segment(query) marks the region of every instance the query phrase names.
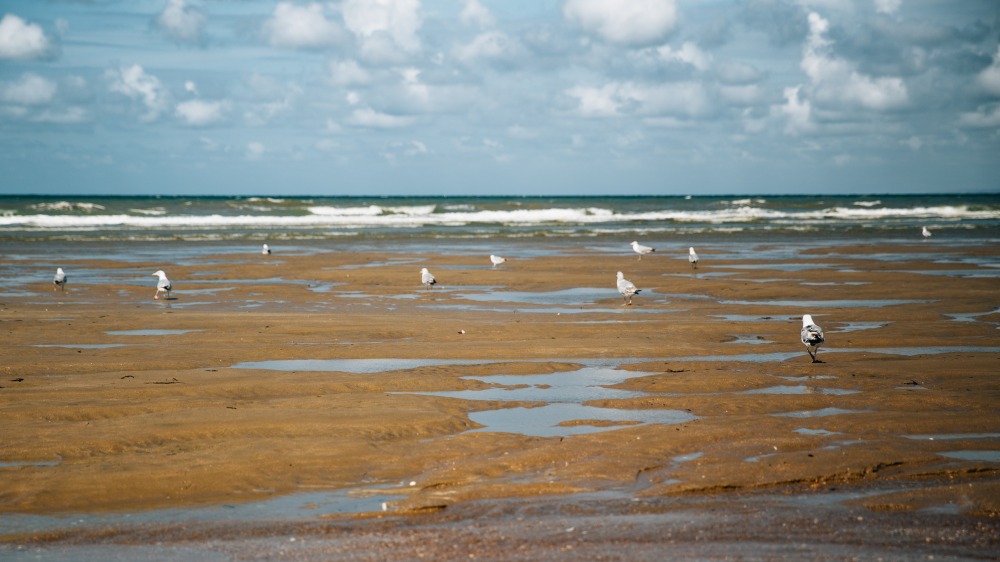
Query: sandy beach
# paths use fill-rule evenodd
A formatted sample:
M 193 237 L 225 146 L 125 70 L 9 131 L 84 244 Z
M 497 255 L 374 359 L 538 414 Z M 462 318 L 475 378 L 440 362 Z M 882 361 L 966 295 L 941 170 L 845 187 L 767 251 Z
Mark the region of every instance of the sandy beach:
M 820 553 L 826 558 L 938 556 L 938 560 L 994 558 L 1000 550 L 1000 386 L 997 377 L 1000 280 L 982 261 L 997 261 L 998 249 L 982 246 L 914 244 L 810 247 L 791 260 L 769 257 L 767 246 L 739 259 L 719 259 L 707 248 L 696 271 L 679 245 L 639 259 L 623 241 L 620 254 L 537 244 L 515 247 L 508 262 L 494 269 L 486 253 L 469 250 L 410 255 L 392 251 L 357 253 L 335 246 L 267 256 L 206 253 L 179 263 L 127 260 L 100 251 L 60 262 L 70 279 L 65 291 L 54 288 L 44 272 L 29 290 L 0 297 L 4 357 L 0 372 L 0 515 L 6 522 L 0 555 L 225 559 L 539 559 L 655 559 L 669 547 L 678 558 L 768 558 Z M 185 513 L 270 502 L 292 497 L 296 516 L 282 520 L 263 511 L 245 521 L 185 522 Z M 799 340 L 802 314 L 809 313 L 825 329 L 827 341 L 813 364 Z M 614 287 L 617 270 L 643 289 L 627 307 Z M 164 269 L 175 284 L 170 300 L 153 300 L 156 269 Z M 353 503 L 347 513 L 307 498 L 340 492 Z M 432 290 L 420 285 L 419 268 L 430 268 L 439 282 Z M 172 514 L 131 524 L 127 518 L 169 509 Z M 7 256 L 0 263 L 25 267 Z

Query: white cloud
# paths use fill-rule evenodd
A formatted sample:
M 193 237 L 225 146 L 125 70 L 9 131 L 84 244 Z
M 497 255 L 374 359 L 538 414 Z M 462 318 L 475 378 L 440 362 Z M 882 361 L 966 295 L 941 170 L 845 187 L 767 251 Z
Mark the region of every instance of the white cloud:
M 187 4 L 186 0 L 169 0 L 156 20 L 159 27 L 175 40 L 186 42 L 196 42 L 201 39 L 202 31 L 206 18 L 203 13 Z
M 299 6 L 290 2 L 281 2 L 276 6 L 271 18 L 265 21 L 263 28 L 263 34 L 271 46 L 285 48 L 319 48 L 329 46 L 338 42 L 341 38 L 342 32 L 337 24 L 327 19 L 322 5 L 318 3 L 312 3 L 303 6 Z
M 488 8 L 484 6 L 477 0 L 463 0 L 464 5 L 460 17 L 460 21 L 466 25 L 477 25 L 482 28 L 488 28 L 493 26 L 495 22 L 495 18 Z
M 110 90 L 124 95 L 134 100 L 140 100 L 146 108 L 146 112 L 142 118 L 147 121 L 156 119 L 162 111 L 166 109 L 168 104 L 167 93 L 156 76 L 146 74 L 141 65 L 135 64 L 129 67 L 120 67 L 117 71 L 111 70 L 107 71 L 106 75 L 111 81 Z
M 563 7 L 563 13 L 565 18 L 576 23 L 586 31 L 594 33 L 608 41 L 626 44 L 647 44 L 658 40 L 675 28 L 678 18 L 678 11 L 674 0 L 567 0 Z
M 994 104 L 990 106 L 981 106 L 974 112 L 965 112 L 960 115 L 959 122 L 961 125 L 975 128 L 989 128 L 1000 127 L 1000 104 Z
M 500 59 L 516 56 L 522 52 L 522 48 L 518 42 L 504 33 L 497 31 L 488 31 L 478 35 L 468 44 L 456 47 L 455 52 L 456 58 L 466 64 L 470 64 L 483 59 Z
M 701 83 L 695 82 L 681 82 L 650 85 L 630 82 L 612 82 L 599 87 L 578 86 L 565 90 L 568 95 L 578 100 L 577 112 L 586 117 L 607 117 L 632 113 L 645 116 L 655 116 L 667 114 L 693 117 L 704 113 L 708 107 L 707 95 Z
M 361 43 L 361 52 L 367 58 L 375 60 L 398 60 L 405 55 L 417 52 L 421 49 L 421 43 L 418 33 L 423 23 L 419 0 L 345 0 L 342 9 L 345 25 L 357 38 Z
M 621 104 L 618 98 L 618 91 L 619 85 L 615 83 L 610 83 L 599 88 L 583 86 L 577 86 L 565 91 L 570 96 L 578 99 L 577 111 L 582 115 L 588 117 L 608 117 L 618 115 Z
M 55 97 L 57 87 L 55 83 L 45 78 L 32 73 L 25 73 L 20 79 L 4 87 L 2 91 L 2 99 L 7 102 L 20 105 L 40 105 L 48 103 Z
M 335 85 L 346 86 L 369 83 L 372 79 L 371 74 L 363 68 L 354 60 L 331 60 L 328 64 L 331 80 Z
M 246 160 L 259 160 L 263 155 L 266 149 L 264 145 L 259 142 L 254 141 L 248 143 L 246 147 L 245 156 Z
M 662 59 L 669 61 L 676 61 L 688 64 L 701 71 L 707 70 L 711 66 L 712 60 L 711 55 L 700 49 L 693 42 L 684 42 L 680 49 L 674 49 L 667 45 L 662 46 L 657 49 L 657 52 Z
M 51 53 L 52 45 L 41 27 L 36 24 L 26 22 L 18 16 L 8 13 L 0 21 L 0 59 L 32 59 L 46 56 Z
M 59 124 L 71 124 L 84 122 L 90 118 L 89 112 L 85 109 L 77 106 L 72 106 L 61 109 L 47 109 L 38 113 L 32 117 L 32 121 Z
M 891 15 L 895 13 L 899 9 L 902 4 L 902 0 L 874 0 L 874 4 L 876 9 L 876 12 Z
M 861 74 L 850 63 L 831 54 L 832 44 L 825 36 L 829 26 L 829 22 L 814 12 L 808 15 L 810 32 L 803 50 L 800 66 L 809 78 L 811 83 L 811 92 L 817 101 L 856 105 L 875 110 L 887 110 L 904 106 L 909 102 L 907 89 L 901 78 L 895 77 L 874 78 Z
M 373 128 L 386 129 L 405 127 L 413 124 L 414 120 L 410 117 L 390 115 L 378 112 L 370 108 L 361 108 L 354 111 L 349 118 L 349 122 L 357 126 Z
M 993 95 L 1000 96 L 1000 47 L 999 45 L 993 59 L 992 64 L 977 75 L 976 82 L 986 91 Z
M 228 101 L 214 101 L 190 100 L 177 105 L 175 109 L 175 115 L 187 124 L 195 126 L 203 126 L 211 124 L 221 120 L 224 114 L 228 109 L 230 105 Z
M 783 105 L 772 106 L 772 113 L 786 120 L 786 125 L 784 130 L 786 134 L 795 135 L 813 130 L 815 125 L 812 121 L 812 109 L 809 101 L 800 99 L 799 95 L 801 86 L 792 88 L 785 88 L 783 94 L 786 101 Z

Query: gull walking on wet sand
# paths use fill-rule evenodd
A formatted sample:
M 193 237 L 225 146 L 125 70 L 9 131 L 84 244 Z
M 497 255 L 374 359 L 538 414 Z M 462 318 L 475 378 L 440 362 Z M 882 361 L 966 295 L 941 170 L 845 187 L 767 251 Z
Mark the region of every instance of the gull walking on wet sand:
M 813 363 L 823 363 L 816 356 L 818 352 L 818 348 L 825 342 L 825 340 L 822 328 L 815 324 L 810 314 L 807 314 L 802 317 L 801 341 L 805 345 Z
M 922 229 L 921 233 L 922 235 L 925 239 L 931 237 L 932 235 L 931 231 L 925 226 L 923 226 Z
M 271 254 L 271 250 L 268 245 L 268 244 L 264 243 L 262 247 L 262 254 L 265 255 L 269 255 Z
M 688 259 L 693 268 L 697 270 L 699 259 L 698 255 L 693 247 L 689 247 L 689 252 Z
M 655 249 L 651 247 L 639 244 L 637 241 L 632 241 L 631 244 L 633 251 L 640 255 L 639 256 L 640 261 L 643 255 L 655 252 Z
M 65 292 L 65 285 L 68 279 L 63 269 L 60 267 L 58 267 L 53 280 L 54 287 L 53 291 L 57 287 Z
M 432 288 L 436 281 L 435 277 L 429 272 L 427 268 L 421 268 L 421 283 L 425 285 L 429 288 Z
M 172 289 L 172 285 L 166 275 L 162 270 L 159 270 L 151 275 L 159 277 L 158 278 L 156 293 L 154 295 L 154 300 L 159 300 L 161 292 L 165 292 L 167 300 L 170 296 L 170 293 Z
M 495 255 L 490 255 L 490 260 L 494 268 L 506 262 L 508 260 L 503 257 Z
M 623 273 L 619 271 L 617 274 L 617 287 L 619 292 L 623 297 L 625 303 L 624 306 L 628 306 L 632 304 L 632 296 L 639 293 L 642 289 L 639 289 L 630 281 L 624 278 Z

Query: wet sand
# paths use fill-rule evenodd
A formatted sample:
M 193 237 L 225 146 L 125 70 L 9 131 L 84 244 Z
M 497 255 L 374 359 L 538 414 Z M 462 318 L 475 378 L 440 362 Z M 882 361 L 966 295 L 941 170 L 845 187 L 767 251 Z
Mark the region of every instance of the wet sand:
M 290 535 L 301 558 L 410 559 L 460 553 L 483 559 L 570 558 L 574 547 L 590 558 L 652 559 L 672 545 L 678 557 L 735 557 L 753 542 L 760 558 L 792 556 L 811 546 L 834 558 L 880 554 L 991 557 L 1000 549 L 1000 386 L 997 371 L 1000 280 L 984 262 L 997 263 L 996 248 L 915 244 L 809 249 L 793 260 L 718 259 L 705 249 L 697 272 L 686 263 L 686 250 L 642 258 L 581 250 L 525 254 L 494 270 L 485 252 L 411 256 L 319 250 L 300 255 L 207 255 L 178 264 L 126 261 L 111 256 L 61 261 L 71 280 L 63 293 L 43 281 L 0 298 L 5 355 L 0 371 L 0 516 L 10 522 L 0 551 L 104 557 L 124 552 L 216 559 L 276 558 Z M 298 518 L 184 525 L 184 511 L 339 490 L 372 502 L 348 515 L 303 502 Z M 804 312 L 826 329 L 827 342 L 813 365 L 797 337 Z M 155 278 L 140 279 L 164 268 L 176 286 L 170 301 L 153 301 Z M 618 270 L 644 290 L 625 308 L 613 283 Z M 170 507 L 175 515 L 131 527 L 122 514 L 155 513 Z M 433 290 L 419 286 L 419 268 L 428 267 L 440 282 Z M 79 514 L 103 514 L 96 524 L 59 525 Z M 546 431 L 511 432 L 521 418 Z M 573 407 L 568 415 L 548 404 L 550 395 Z M 562 388 L 576 377 L 595 376 L 593 384 Z M 74 277 L 73 270 L 94 271 L 90 279 Z M 589 539 L 565 529 L 590 528 Z

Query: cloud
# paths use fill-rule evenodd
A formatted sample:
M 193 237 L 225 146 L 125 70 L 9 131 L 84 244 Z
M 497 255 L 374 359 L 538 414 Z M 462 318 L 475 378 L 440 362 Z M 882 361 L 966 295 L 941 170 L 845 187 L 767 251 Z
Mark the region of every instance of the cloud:
M 186 81 L 184 85 L 185 91 L 197 95 L 198 91 L 196 84 L 192 81 Z
M 47 37 L 41 27 L 36 24 L 26 22 L 16 15 L 8 13 L 0 21 L 0 59 L 35 59 L 49 56 L 53 50 L 53 45 Z
M 1000 47 L 999 45 L 995 54 L 991 65 L 979 73 L 976 78 L 977 84 L 989 93 L 996 96 L 1000 96 Z
M 331 80 L 335 85 L 346 86 L 369 83 L 372 79 L 371 74 L 363 68 L 354 60 L 330 60 L 328 64 Z
M 568 96 L 578 99 L 577 112 L 584 117 L 611 117 L 628 113 L 650 117 L 662 115 L 675 115 L 693 117 L 706 113 L 709 100 L 702 84 L 698 82 L 678 82 L 658 84 L 640 84 L 632 82 L 611 82 L 600 87 L 578 86 L 565 90 Z
M 245 156 L 246 160 L 259 160 L 263 155 L 266 149 L 264 145 L 259 142 L 254 141 L 248 143 L 246 147 Z
M 177 105 L 175 109 L 175 115 L 187 124 L 194 126 L 204 126 L 217 122 L 222 119 L 223 115 L 228 109 L 230 105 L 228 101 L 214 101 L 190 100 Z
M 271 46 L 283 48 L 321 48 L 335 44 L 342 39 L 342 31 L 337 24 L 328 20 L 325 15 L 323 6 L 318 3 L 311 3 L 303 6 L 299 6 L 290 2 L 281 2 L 276 6 L 271 18 L 265 21 L 263 25 L 263 34 Z
M 711 66 L 712 60 L 712 56 L 699 48 L 693 43 L 688 41 L 683 43 L 680 49 L 674 49 L 668 45 L 661 46 L 656 51 L 663 60 L 681 62 L 692 66 L 700 71 L 706 70 Z
M 390 129 L 410 126 L 414 123 L 414 119 L 410 117 L 392 115 L 378 112 L 370 108 L 362 108 L 354 110 L 348 121 L 353 125 L 370 128 L 385 129 Z
M 489 31 L 477 35 L 470 43 L 456 47 L 454 52 L 457 59 L 466 64 L 472 64 L 482 60 L 507 60 L 516 58 L 524 52 L 519 42 L 500 31 Z
M 647 44 L 657 41 L 675 28 L 678 18 L 678 12 L 674 0 L 567 0 L 563 7 L 564 17 L 589 32 L 593 33 L 610 42 L 626 44 Z
M 809 27 L 810 31 L 804 47 L 800 66 L 809 78 L 811 83 L 810 93 L 820 102 L 853 105 L 875 110 L 888 110 L 905 106 L 909 101 L 907 89 L 902 79 L 897 77 L 873 78 L 860 73 L 848 62 L 832 55 L 832 43 L 824 36 L 829 28 L 829 22 L 814 12 L 808 15 Z
M 366 58 L 379 61 L 399 61 L 407 55 L 418 52 L 421 48 L 421 43 L 418 33 L 423 23 L 419 0 L 345 0 L 342 9 L 345 25 L 361 43 L 361 54 Z
M 876 12 L 891 15 L 895 13 L 900 7 L 902 3 L 902 0 L 874 0 L 874 4 L 876 9 Z
M 800 99 L 799 95 L 801 88 L 802 87 L 785 88 L 783 93 L 785 100 L 785 104 L 781 105 L 772 106 L 772 113 L 786 120 L 785 133 L 791 135 L 795 135 L 811 131 L 815 128 L 812 118 L 812 109 L 809 101 Z
M 173 39 L 182 42 L 198 43 L 202 38 L 202 29 L 207 17 L 200 11 L 188 5 L 186 0 L 168 0 L 167 4 L 156 19 L 157 25 Z
M 151 121 L 157 119 L 161 113 L 166 109 L 169 103 L 167 93 L 157 77 L 147 74 L 140 65 L 134 64 L 131 66 L 107 71 L 106 75 L 110 81 L 110 91 L 122 94 L 132 99 L 141 101 L 146 108 L 146 112 L 141 118 L 146 121 Z
M 463 0 L 464 5 L 460 15 L 460 22 L 466 25 L 476 25 L 482 28 L 488 28 L 493 26 L 495 22 L 495 18 L 488 8 L 484 6 L 477 0 Z
M 982 106 L 973 112 L 964 112 L 959 115 L 959 123 L 964 126 L 975 128 L 1000 128 L 1000 104 L 993 104 L 986 106 Z
M 55 96 L 57 89 L 56 84 L 45 78 L 32 73 L 24 73 L 20 79 L 4 87 L 0 93 L 0 97 L 6 102 L 19 105 L 29 106 L 46 104 L 52 101 Z

